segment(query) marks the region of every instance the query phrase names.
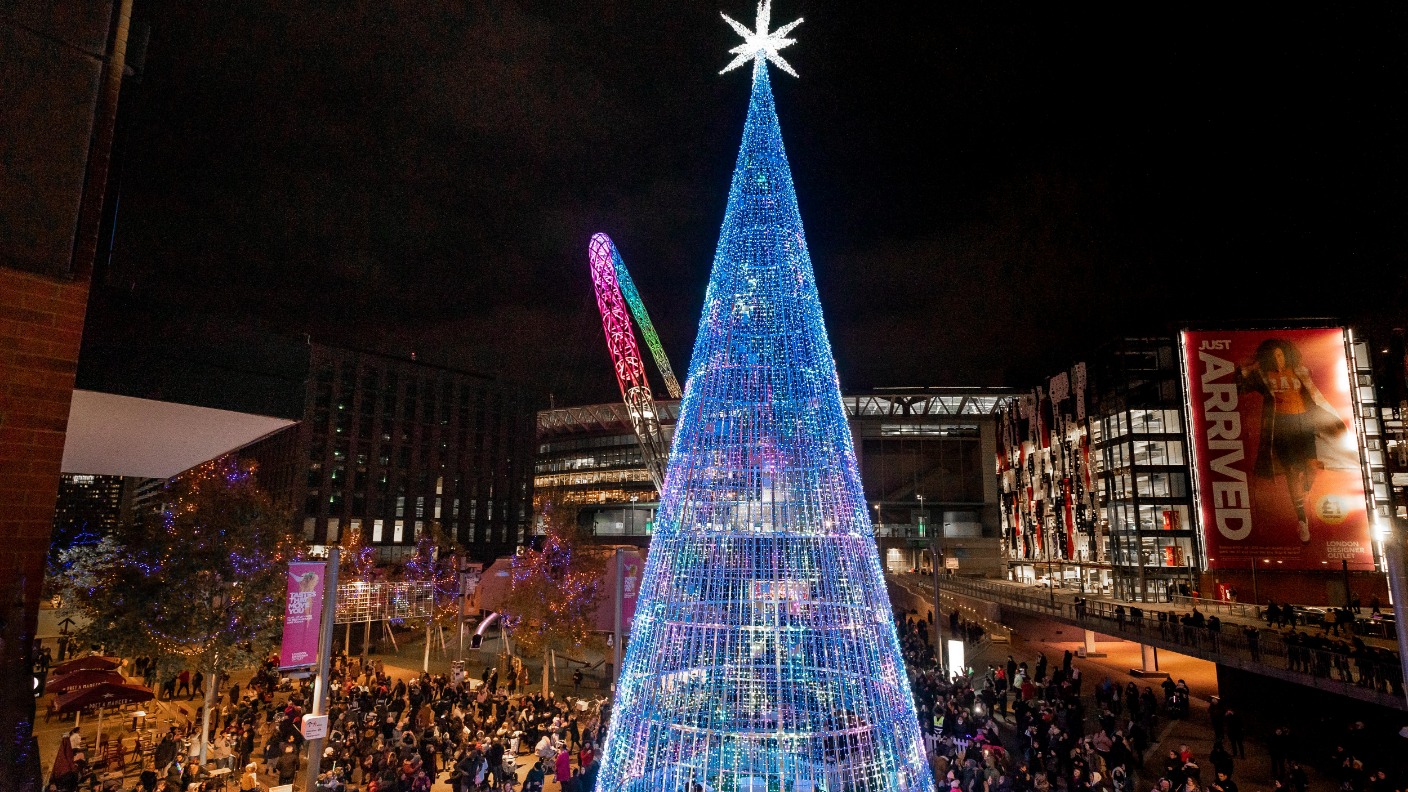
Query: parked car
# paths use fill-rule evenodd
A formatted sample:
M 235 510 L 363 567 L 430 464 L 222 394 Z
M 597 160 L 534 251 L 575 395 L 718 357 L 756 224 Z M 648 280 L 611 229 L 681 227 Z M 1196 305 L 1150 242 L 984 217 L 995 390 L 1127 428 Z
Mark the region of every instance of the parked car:
M 1317 606 L 1291 605 L 1292 610 L 1295 612 L 1298 621 L 1304 624 L 1318 624 L 1324 622 L 1327 614 L 1331 612 L 1328 608 Z

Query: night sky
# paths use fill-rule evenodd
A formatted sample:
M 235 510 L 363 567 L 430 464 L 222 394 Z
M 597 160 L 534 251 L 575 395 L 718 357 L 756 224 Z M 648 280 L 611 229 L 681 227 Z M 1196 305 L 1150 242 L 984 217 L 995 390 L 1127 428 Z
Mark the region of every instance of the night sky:
M 899 385 L 1023 385 L 1077 359 L 1113 335 L 1165 331 L 1178 322 L 1298 316 L 1336 316 L 1376 333 L 1408 321 L 1408 183 L 1403 142 L 1408 139 L 1408 5 L 1339 4 L 1279 16 L 1230 4 L 1082 7 L 988 3 L 881 4 L 775 0 L 774 22 L 806 17 L 785 55 L 802 78 L 773 73 L 774 91 L 844 389 Z M 138 38 L 149 30 L 139 81 L 129 81 L 120 133 L 121 199 L 111 264 L 101 264 L 88 333 L 103 344 L 159 344 L 196 326 L 225 325 L 405 354 L 543 385 L 563 404 L 616 397 L 587 269 L 586 241 L 598 229 L 613 235 L 680 372 L 686 369 L 748 102 L 747 69 L 718 76 L 737 40 L 718 11 L 752 24 L 750 2 L 471 3 L 136 0 Z

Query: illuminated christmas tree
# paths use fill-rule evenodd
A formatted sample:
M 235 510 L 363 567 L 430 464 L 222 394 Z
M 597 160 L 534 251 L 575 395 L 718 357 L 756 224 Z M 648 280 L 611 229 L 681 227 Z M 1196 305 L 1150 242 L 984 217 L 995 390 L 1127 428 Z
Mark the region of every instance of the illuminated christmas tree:
M 688 791 L 696 783 L 716 792 L 933 790 L 865 502 L 765 63 L 793 73 L 777 53 L 798 21 L 769 33 L 766 1 L 754 32 L 728 19 L 746 40 L 727 69 L 753 63 L 752 97 L 683 399 L 655 528 L 603 758 L 599 788 L 616 792 Z

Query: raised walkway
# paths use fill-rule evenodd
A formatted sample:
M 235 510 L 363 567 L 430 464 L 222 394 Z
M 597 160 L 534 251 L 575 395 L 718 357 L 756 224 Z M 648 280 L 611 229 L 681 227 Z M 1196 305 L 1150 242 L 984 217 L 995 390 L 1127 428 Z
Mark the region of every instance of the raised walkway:
M 1217 614 L 1223 626 L 1216 632 L 1181 624 L 1177 618 L 1191 611 L 1191 606 L 1180 610 L 1177 603 L 1133 604 L 1088 595 L 1082 604 L 1077 593 L 1059 592 L 1005 581 L 976 578 L 945 577 L 940 580 L 940 592 L 995 604 L 1007 611 L 1043 618 L 1148 646 L 1173 651 L 1231 667 L 1398 710 L 1408 710 L 1402 686 L 1402 673 L 1396 655 L 1376 647 L 1360 656 L 1308 646 L 1286 638 L 1292 633 L 1269 629 L 1252 616 L 1233 612 Z M 933 579 L 923 575 L 890 575 L 891 581 L 932 601 Z M 1244 629 L 1251 626 L 1259 627 L 1254 636 Z M 1163 621 L 1158 618 L 1160 612 L 1167 614 Z

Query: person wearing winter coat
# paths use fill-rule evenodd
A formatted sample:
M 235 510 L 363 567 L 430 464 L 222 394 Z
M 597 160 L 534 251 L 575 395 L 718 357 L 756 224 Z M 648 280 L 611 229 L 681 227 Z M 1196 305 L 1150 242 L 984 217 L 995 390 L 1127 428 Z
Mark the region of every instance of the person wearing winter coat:
M 570 754 L 565 746 L 560 748 L 555 759 L 555 766 L 554 771 L 556 779 L 561 783 L 570 778 L 571 774 Z
M 274 768 L 280 784 L 292 784 L 296 778 L 299 767 L 298 755 L 294 751 L 294 746 L 290 744 L 284 746 L 283 753 L 274 761 Z

